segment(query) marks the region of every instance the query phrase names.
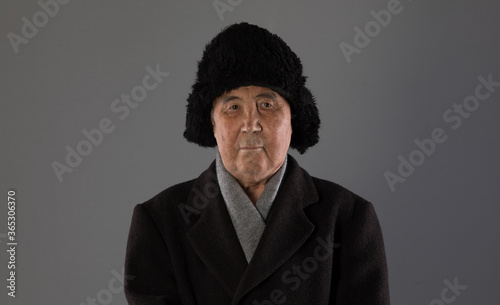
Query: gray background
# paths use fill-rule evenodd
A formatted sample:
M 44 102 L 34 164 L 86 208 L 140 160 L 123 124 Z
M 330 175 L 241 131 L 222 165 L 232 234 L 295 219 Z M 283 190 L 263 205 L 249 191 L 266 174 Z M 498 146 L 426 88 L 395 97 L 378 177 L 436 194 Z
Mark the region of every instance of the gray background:
M 302 59 L 308 84 L 316 98 L 321 118 L 320 143 L 303 155 L 290 151 L 310 174 L 339 183 L 374 203 L 383 229 L 390 272 L 392 304 L 438 304 L 447 279 L 468 287 L 452 302 L 456 304 L 500 304 L 499 256 L 500 206 L 499 171 L 500 90 L 496 90 L 455 130 L 443 118 L 443 113 L 474 93 L 480 75 L 500 81 L 499 3 L 495 1 L 416 1 L 401 0 L 402 11 L 348 63 L 339 46 L 341 42 L 353 44 L 355 26 L 362 28 L 374 18 L 369 11 L 387 9 L 388 1 L 232 1 L 232 10 L 219 17 L 211 1 L 72 1 L 60 8 L 27 44 L 20 44 L 17 55 L 7 36 L 10 32 L 21 35 L 24 16 L 30 21 L 41 8 L 36 1 L 1 1 L 0 10 L 1 47 L 0 52 L 1 147 L 0 270 L 4 284 L 7 270 L 6 239 L 7 189 L 16 188 L 18 216 L 17 298 L 8 297 L 6 287 L 0 289 L 0 304 L 87 304 L 87 298 L 97 298 L 96 304 L 125 304 L 124 291 L 110 292 L 108 286 L 122 288 L 115 275 L 122 272 L 127 238 L 133 207 L 176 183 L 196 177 L 213 161 L 215 150 L 196 147 L 183 139 L 186 100 L 204 45 L 226 25 L 241 21 L 256 23 L 281 36 Z M 109 118 L 116 128 L 60 182 L 51 166 L 54 161 L 65 163 L 66 146 L 74 147 L 85 138 L 81 131 L 97 128 L 102 118 Z M 400 154 L 406 159 L 417 147 L 413 140 L 429 138 L 434 128 L 442 128 L 448 138 L 392 192 L 383 174 L 388 170 L 397 174 Z M 110 109 L 112 101 L 141 84 L 148 65 L 170 73 L 124 121 Z

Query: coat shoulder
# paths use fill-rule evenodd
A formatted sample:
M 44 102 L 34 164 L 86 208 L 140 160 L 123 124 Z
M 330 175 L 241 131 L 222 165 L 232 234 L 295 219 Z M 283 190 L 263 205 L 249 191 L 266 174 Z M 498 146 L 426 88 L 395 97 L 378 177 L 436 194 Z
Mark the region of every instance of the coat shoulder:
M 320 178 L 311 176 L 312 179 L 318 192 L 318 193 L 322 193 L 335 194 L 340 197 L 347 200 L 366 200 L 354 192 L 350 190 L 335 182 Z
M 158 213 L 165 212 L 174 208 L 178 205 L 186 202 L 196 179 L 192 179 L 187 181 L 179 183 L 169 187 L 143 203 L 142 202 L 142 206 L 152 214 Z
M 186 205 L 190 199 L 190 196 L 193 196 L 193 189 L 195 194 L 198 189 L 204 191 L 206 187 L 213 187 L 215 181 L 215 160 L 211 165 L 196 178 L 176 184 L 167 188 L 150 199 L 139 205 L 145 208 L 154 219 L 166 219 L 163 217 L 166 217 L 172 221 L 172 223 L 176 223 L 182 220 L 185 221 Z M 182 210 L 184 214 L 178 212 Z
M 372 208 L 372 203 L 362 197 L 354 192 L 348 189 L 337 183 L 327 180 L 316 177 L 311 177 L 316 188 L 319 198 L 319 202 L 327 203 L 327 204 L 336 206 L 339 211 L 348 212 L 353 212 L 353 210 L 360 208 Z
M 352 191 L 344 187 L 337 183 L 310 175 L 307 170 L 301 167 L 295 159 L 289 155 L 289 162 L 288 168 L 291 179 L 290 180 L 293 185 L 297 195 L 306 194 L 305 198 L 309 198 L 313 197 L 316 203 L 309 206 L 313 209 L 318 209 L 325 212 L 330 211 L 345 212 L 349 213 L 350 212 L 358 207 L 366 208 L 371 206 L 371 203 Z

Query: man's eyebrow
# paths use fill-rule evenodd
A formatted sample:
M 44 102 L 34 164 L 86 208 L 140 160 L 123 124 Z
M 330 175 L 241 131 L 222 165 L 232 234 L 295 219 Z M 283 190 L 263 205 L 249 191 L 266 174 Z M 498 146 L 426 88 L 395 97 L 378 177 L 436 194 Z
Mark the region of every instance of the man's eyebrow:
M 240 97 L 232 95 L 226 95 L 221 98 L 221 103 L 224 104 L 230 101 L 240 99 Z
M 262 93 L 254 97 L 254 100 L 261 98 L 267 98 L 273 100 L 277 100 L 278 98 L 277 94 L 273 92 L 264 92 L 266 93 Z M 238 96 L 232 95 L 226 95 L 221 98 L 221 103 L 224 104 L 231 101 L 235 100 L 239 100 L 242 99 Z
M 263 93 L 258 95 L 253 99 L 266 98 L 273 100 L 277 100 L 278 98 L 276 93 L 272 92 L 265 92 L 267 93 Z

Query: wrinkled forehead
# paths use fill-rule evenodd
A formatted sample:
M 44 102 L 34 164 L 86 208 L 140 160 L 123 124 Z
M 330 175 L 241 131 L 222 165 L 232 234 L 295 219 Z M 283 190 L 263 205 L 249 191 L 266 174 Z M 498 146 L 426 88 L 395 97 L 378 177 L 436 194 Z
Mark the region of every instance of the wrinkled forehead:
M 266 87 L 254 86 L 242 86 L 222 94 L 213 101 L 213 106 L 219 104 L 223 105 L 229 102 L 237 100 L 252 100 L 267 99 L 278 102 L 282 101 L 287 102 L 285 98 L 278 93 L 271 89 Z

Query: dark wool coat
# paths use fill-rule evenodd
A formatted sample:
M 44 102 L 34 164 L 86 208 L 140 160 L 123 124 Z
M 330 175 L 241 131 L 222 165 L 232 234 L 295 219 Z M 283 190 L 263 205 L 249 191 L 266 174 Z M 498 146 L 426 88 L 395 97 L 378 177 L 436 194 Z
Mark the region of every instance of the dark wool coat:
M 384 305 L 389 304 L 388 279 L 384 247 L 381 230 L 372 204 L 334 183 L 312 177 L 289 154 L 287 169 L 278 193 L 268 217 L 266 227 L 252 260 L 247 263 L 220 191 L 216 176 L 215 161 L 196 179 L 172 186 L 146 202 L 135 207 L 128 240 L 125 269 L 128 280 L 125 286 L 125 293 L 129 304 L 162 304 L 209 305 L 242 304 L 252 305 L 293 304 Z

